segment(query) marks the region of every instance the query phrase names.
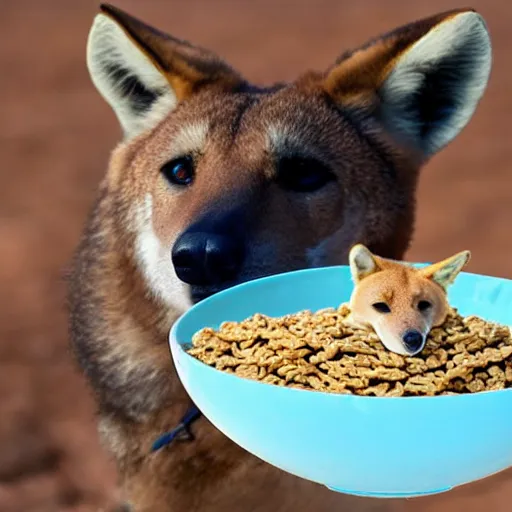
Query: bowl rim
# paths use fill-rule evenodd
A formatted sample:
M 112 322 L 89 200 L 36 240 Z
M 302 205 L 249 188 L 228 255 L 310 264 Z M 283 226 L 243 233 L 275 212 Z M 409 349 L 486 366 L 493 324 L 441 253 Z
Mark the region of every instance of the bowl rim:
M 267 276 L 251 279 L 222 290 L 202 300 L 190 308 L 177 319 L 173 326 L 192 310 L 201 305 L 208 304 L 210 301 L 218 299 L 219 296 L 226 296 L 232 293 L 236 293 L 236 290 L 249 286 L 253 286 L 260 283 L 270 282 L 287 276 L 295 276 L 301 274 L 313 274 L 328 270 L 341 269 L 350 269 L 349 265 L 328 265 L 328 266 L 309 268 L 277 273 Z M 461 271 L 459 275 L 479 277 L 496 280 L 504 282 L 512 282 L 512 278 L 508 278 L 501 276 L 494 276 L 490 274 L 485 274 Z M 433 264 L 429 262 L 404 262 L 420 268 Z
M 170 329 L 168 339 L 169 351 L 176 367 L 175 356 L 181 357 L 188 358 L 190 363 L 208 371 L 218 372 L 227 378 L 233 378 L 235 382 L 244 381 L 250 385 L 260 385 L 283 390 L 283 392 L 310 393 L 317 393 L 323 396 L 331 396 L 333 400 L 355 400 L 361 402 L 370 400 L 391 401 L 408 401 L 422 399 L 438 400 L 457 399 L 471 399 L 471 397 L 501 393 L 512 392 L 512 387 L 499 390 L 489 390 L 471 393 L 464 393 L 452 395 L 416 396 L 386 397 L 374 396 L 365 396 L 353 394 L 333 393 L 324 391 L 304 389 L 281 386 L 242 377 L 224 372 L 201 361 L 187 353 L 184 347 L 185 344 L 178 341 L 176 333 L 183 318 L 199 308 L 207 306 L 210 302 L 218 299 L 219 295 L 226 297 L 240 289 L 249 286 L 254 286 L 261 283 L 268 282 L 288 276 L 308 273 L 312 274 L 331 269 L 348 269 L 349 265 L 334 265 L 328 266 L 297 270 L 275 274 L 243 282 L 216 293 L 194 305 L 177 318 Z M 459 275 L 482 277 L 505 282 L 512 282 L 512 279 L 496 276 L 462 271 Z M 414 266 L 426 266 L 431 263 L 419 262 L 408 263 Z M 512 325 L 503 324 L 511 329 Z

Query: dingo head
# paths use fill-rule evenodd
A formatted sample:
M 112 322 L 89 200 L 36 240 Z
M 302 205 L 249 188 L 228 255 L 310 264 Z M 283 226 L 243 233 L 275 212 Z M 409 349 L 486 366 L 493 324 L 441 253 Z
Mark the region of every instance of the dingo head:
M 427 267 L 416 268 L 406 263 L 377 257 L 362 245 L 357 245 L 352 248 L 349 257 L 351 271 L 355 285 L 350 302 L 352 320 L 360 324 L 370 325 L 375 331 L 386 348 L 398 354 L 409 355 L 417 354 L 423 349 L 428 334 L 432 328 L 443 323 L 449 310 L 446 293 L 447 289 L 470 259 L 470 251 L 461 252 L 445 260 Z
M 111 213 L 123 243 L 117 246 L 135 261 L 153 296 L 179 310 L 219 290 L 250 279 L 296 269 L 346 263 L 350 246 L 359 240 L 384 257 L 400 258 L 407 249 L 413 228 L 415 204 L 414 199 L 419 167 L 461 132 L 473 114 L 487 84 L 491 65 L 491 45 L 483 18 L 471 10 L 454 10 L 402 27 L 342 56 L 327 71 L 306 73 L 292 83 L 263 87 L 252 85 L 214 54 L 161 32 L 111 6 L 103 5 L 92 26 L 87 47 L 87 62 L 93 82 L 115 112 L 123 129 L 124 139 L 114 152 L 103 188 L 112 203 Z

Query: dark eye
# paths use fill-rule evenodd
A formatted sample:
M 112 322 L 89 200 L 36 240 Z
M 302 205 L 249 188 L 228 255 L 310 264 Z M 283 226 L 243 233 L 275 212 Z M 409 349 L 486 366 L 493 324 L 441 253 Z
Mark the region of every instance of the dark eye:
M 313 158 L 287 157 L 279 161 L 277 172 L 277 181 L 281 187 L 287 190 L 298 192 L 313 192 L 321 188 L 328 183 L 335 180 L 335 176 L 325 165 Z
M 420 300 L 422 301 L 419 301 L 417 306 L 419 311 L 423 312 L 427 310 L 432 307 L 432 304 L 429 302 L 424 300 Z
M 193 159 L 189 156 L 173 159 L 162 166 L 161 171 L 167 180 L 172 184 L 182 186 L 186 186 L 192 183 L 195 174 L 194 170 Z
M 390 313 L 391 311 L 390 307 L 384 302 L 377 302 L 372 305 L 375 310 L 381 313 Z

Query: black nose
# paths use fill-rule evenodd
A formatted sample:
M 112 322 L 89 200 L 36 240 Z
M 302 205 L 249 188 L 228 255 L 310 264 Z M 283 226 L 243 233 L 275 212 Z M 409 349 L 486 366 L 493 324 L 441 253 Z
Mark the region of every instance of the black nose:
M 199 232 L 184 232 L 177 240 L 172 250 L 172 261 L 179 279 L 191 285 L 217 285 L 230 280 L 236 276 L 243 262 L 244 252 L 241 242 L 225 235 Z
M 415 352 L 419 350 L 422 346 L 424 341 L 423 336 L 419 331 L 411 330 L 406 332 L 403 336 L 403 340 L 404 344 L 408 351 Z

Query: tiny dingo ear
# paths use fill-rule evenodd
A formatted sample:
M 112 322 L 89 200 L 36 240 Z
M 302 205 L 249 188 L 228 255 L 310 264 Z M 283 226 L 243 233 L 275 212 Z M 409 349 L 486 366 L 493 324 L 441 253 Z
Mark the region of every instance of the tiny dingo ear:
M 349 264 L 353 280 L 356 284 L 366 277 L 380 270 L 376 257 L 371 252 L 368 248 L 361 244 L 356 244 L 351 250 L 349 254 Z
M 414 22 L 396 29 L 341 57 L 328 72 L 324 85 L 326 91 L 340 107 L 368 122 L 380 124 L 400 141 L 416 149 L 427 158 L 436 153 L 458 135 L 471 118 L 487 85 L 491 68 L 491 42 L 485 21 L 479 14 L 470 9 L 456 9 Z
M 442 261 L 421 269 L 420 273 L 424 276 L 439 284 L 442 288 L 446 290 L 448 286 L 452 284 L 457 276 L 468 262 L 469 262 L 471 255 L 470 251 L 464 251 Z
M 87 65 L 94 85 L 116 114 L 126 138 L 131 138 L 147 130 L 154 128 L 180 102 L 207 85 L 213 84 L 231 90 L 244 82 L 239 75 L 215 55 L 207 51 L 159 31 L 117 8 L 107 4 L 101 4 L 101 11 L 95 18 L 87 41 Z

